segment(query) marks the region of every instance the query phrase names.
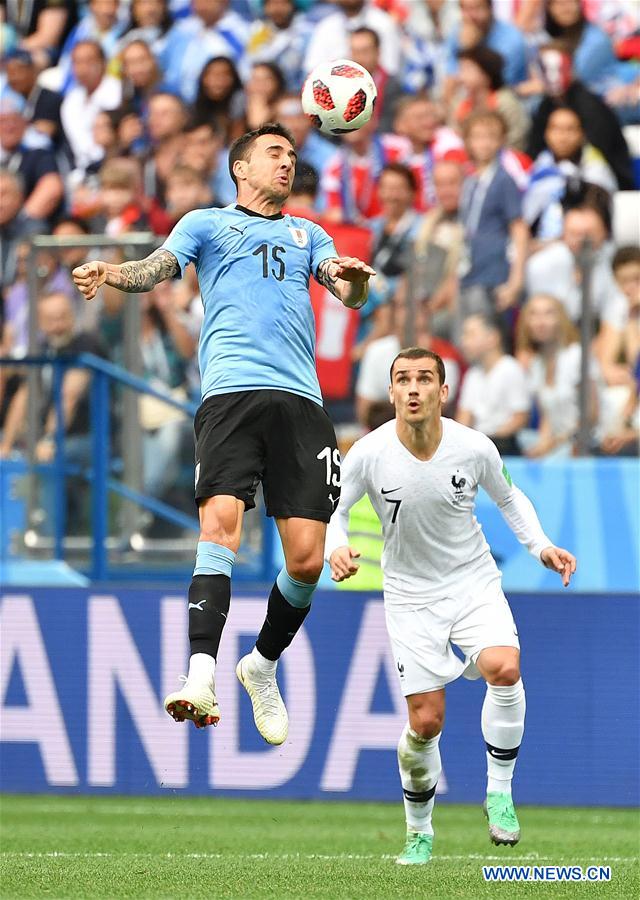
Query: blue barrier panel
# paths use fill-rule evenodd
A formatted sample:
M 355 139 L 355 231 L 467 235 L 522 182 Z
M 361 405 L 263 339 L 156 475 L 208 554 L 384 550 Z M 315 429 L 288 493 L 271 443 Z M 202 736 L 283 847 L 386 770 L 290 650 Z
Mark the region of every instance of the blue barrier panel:
M 549 460 L 537 463 L 521 458 L 510 458 L 507 464 L 513 480 L 533 501 L 546 533 L 555 543 L 571 550 L 579 560 L 578 570 L 572 582 L 572 591 L 632 592 L 640 590 L 640 466 L 637 459 L 595 459 Z M 503 573 L 503 583 L 506 591 L 557 590 L 557 576 L 544 568 L 517 542 L 498 510 L 483 490 L 478 495 L 477 513 L 488 541 Z
M 400 801 L 394 748 L 406 717 L 394 660 L 388 647 L 381 599 L 374 595 L 319 592 L 305 627 L 284 656 L 280 674 L 291 722 L 289 740 L 281 747 L 266 747 L 254 729 L 248 700 L 233 674 L 237 657 L 251 647 L 264 614 L 265 597 L 236 594 L 222 644 L 216 682 L 223 716 L 219 727 L 198 732 L 190 725 L 176 725 L 162 710 L 162 696 L 177 686 L 188 656 L 186 601 L 183 594 L 141 589 L 99 593 L 84 589 L 5 591 L 0 612 L 2 651 L 0 709 L 2 748 L 0 787 L 3 791 L 159 794 L 169 791 L 201 794 Z M 528 696 L 527 729 L 517 769 L 516 797 L 522 803 L 633 806 L 639 801 L 638 603 L 635 597 L 561 594 L 516 595 L 511 599 L 523 645 L 523 673 Z M 483 686 L 461 680 L 450 687 L 443 747 L 442 801 L 480 801 L 484 792 L 485 758 L 479 723 Z
M 640 465 L 638 459 L 602 459 L 590 458 L 535 461 L 512 457 L 505 461 L 514 482 L 533 502 L 546 533 L 555 543 L 572 551 L 578 559 L 578 569 L 569 590 L 573 592 L 632 592 L 640 590 Z M 541 591 L 558 591 L 558 576 L 541 566 L 517 541 L 497 507 L 481 488 L 477 495 L 476 512 L 492 552 L 502 570 L 504 590 L 511 592 Z M 381 572 L 364 569 L 344 586 L 347 590 L 382 590 Z M 381 535 L 381 527 L 367 498 L 356 507 L 362 531 Z M 353 546 L 367 548 L 363 556 L 379 560 L 382 547 L 355 534 L 352 539 Z M 325 569 L 321 586 L 335 590 Z

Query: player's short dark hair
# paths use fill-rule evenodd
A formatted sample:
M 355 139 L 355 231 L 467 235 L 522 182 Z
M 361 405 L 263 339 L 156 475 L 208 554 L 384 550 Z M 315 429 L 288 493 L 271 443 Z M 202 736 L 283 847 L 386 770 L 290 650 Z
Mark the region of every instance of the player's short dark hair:
M 380 177 L 388 172 L 397 174 L 403 177 L 412 193 L 416 193 L 418 189 L 417 181 L 413 171 L 403 164 L 399 163 L 387 163 L 382 169 L 380 173 Z
M 350 34 L 351 37 L 355 35 L 365 35 L 373 38 L 376 49 L 380 49 L 380 37 L 377 31 L 368 27 L 364 26 L 353 30 Z
M 297 164 L 291 191 L 292 195 L 308 194 L 315 199 L 317 195 L 319 187 L 319 176 L 315 168 L 305 162 L 301 162 Z
M 619 248 L 614 255 L 612 262 L 612 270 L 615 272 L 623 266 L 632 263 L 640 263 L 640 246 L 627 245 Z
M 441 387 L 445 382 L 445 369 L 443 360 L 437 353 L 423 348 L 415 346 L 401 349 L 393 361 L 390 368 L 390 380 L 392 383 L 394 367 L 396 363 L 399 359 L 409 359 L 413 360 L 418 359 L 427 358 L 435 361 L 439 380 Z
M 238 183 L 233 171 L 234 162 L 238 160 L 249 160 L 251 155 L 252 147 L 258 137 L 265 135 L 275 135 L 284 137 L 296 150 L 295 139 L 289 130 L 279 123 L 267 123 L 248 132 L 236 139 L 232 144 L 229 153 L 229 169 L 231 177 L 237 189 Z
M 481 69 L 489 79 L 491 90 L 495 91 L 501 89 L 504 85 L 503 70 L 504 60 L 502 55 L 482 45 L 475 46 L 462 50 L 457 53 L 458 60 L 467 60 L 473 63 Z

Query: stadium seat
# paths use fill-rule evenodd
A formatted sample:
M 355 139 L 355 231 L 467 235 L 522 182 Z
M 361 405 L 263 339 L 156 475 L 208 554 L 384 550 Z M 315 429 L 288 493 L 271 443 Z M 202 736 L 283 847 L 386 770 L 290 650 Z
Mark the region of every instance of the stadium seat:
M 640 191 L 618 191 L 613 198 L 613 239 L 617 246 L 630 245 L 638 245 L 640 241 Z

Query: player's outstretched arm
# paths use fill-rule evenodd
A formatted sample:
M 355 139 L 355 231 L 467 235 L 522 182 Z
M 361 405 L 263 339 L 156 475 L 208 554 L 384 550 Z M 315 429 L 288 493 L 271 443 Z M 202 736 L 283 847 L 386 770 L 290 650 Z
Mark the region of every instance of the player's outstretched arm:
M 87 300 L 93 300 L 100 286 L 106 284 L 125 292 L 136 293 L 150 291 L 160 282 L 178 275 L 180 270 L 176 257 L 167 250 L 160 248 L 144 259 L 120 264 L 112 264 L 101 261 L 95 261 L 75 268 L 72 273 L 75 284 Z
M 369 287 L 369 278 L 376 274 L 374 269 L 356 257 L 339 257 L 322 261 L 318 267 L 316 280 L 334 294 L 348 308 L 358 309 L 366 303 Z
M 359 564 L 354 561 L 360 557 L 360 552 L 354 548 L 349 546 L 343 546 L 335 549 L 331 554 L 329 560 L 332 580 L 339 582 L 343 581 L 353 576 L 359 570 Z
M 570 552 L 562 548 L 551 545 L 542 550 L 540 556 L 541 561 L 545 567 L 558 572 L 561 576 L 564 588 L 569 585 L 571 577 L 575 572 L 577 567 L 577 560 Z

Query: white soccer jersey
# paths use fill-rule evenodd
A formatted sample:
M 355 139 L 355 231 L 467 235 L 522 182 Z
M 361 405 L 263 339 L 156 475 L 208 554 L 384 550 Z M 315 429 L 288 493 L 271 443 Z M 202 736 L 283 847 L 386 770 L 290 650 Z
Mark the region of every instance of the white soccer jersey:
M 348 545 L 348 515 L 350 507 L 367 493 L 382 524 L 384 540 L 382 565 L 386 604 L 404 604 L 457 596 L 462 583 L 499 577 L 499 572 L 474 512 L 475 497 L 480 484 L 498 506 L 516 537 L 538 559 L 542 550 L 552 544 L 544 533 L 531 502 L 513 483 L 493 442 L 483 434 L 444 417 L 442 441 L 429 461 L 418 460 L 397 437 L 395 420 L 388 422 L 356 442 L 347 454 L 342 465 L 342 488 L 341 499 L 328 527 L 325 551 L 327 560 L 335 548 Z

